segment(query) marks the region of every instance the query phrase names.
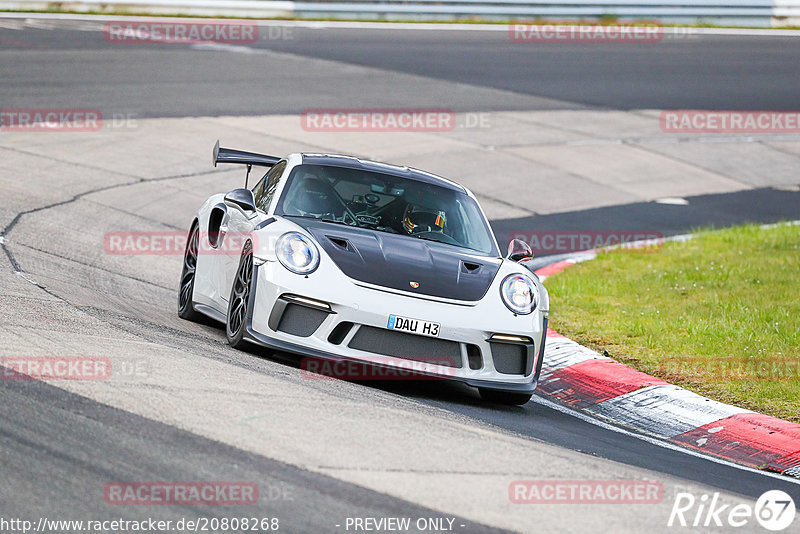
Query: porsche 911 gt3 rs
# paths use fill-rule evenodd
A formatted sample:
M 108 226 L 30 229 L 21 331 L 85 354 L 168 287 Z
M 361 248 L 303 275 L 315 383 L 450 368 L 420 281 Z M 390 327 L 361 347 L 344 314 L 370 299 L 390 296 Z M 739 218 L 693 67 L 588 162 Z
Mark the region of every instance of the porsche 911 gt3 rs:
M 296 153 L 282 158 L 220 147 L 217 141 L 212 162 L 243 164 L 249 177 L 252 166 L 269 169 L 251 190 L 247 187 L 211 196 L 199 209 L 189 229 L 179 292 L 179 316 L 194 321 L 202 314 L 224 323 L 229 344 L 239 349 L 249 342 L 277 350 L 328 360 L 356 361 L 392 369 L 416 361 L 421 375 L 460 381 L 477 388 L 484 399 L 507 404 L 523 404 L 531 398 L 541 370 L 549 308 L 548 294 L 538 278 L 526 265 L 533 255 L 525 243 L 514 239 L 503 257 L 488 222 L 473 193 L 457 183 L 424 171 L 339 155 Z

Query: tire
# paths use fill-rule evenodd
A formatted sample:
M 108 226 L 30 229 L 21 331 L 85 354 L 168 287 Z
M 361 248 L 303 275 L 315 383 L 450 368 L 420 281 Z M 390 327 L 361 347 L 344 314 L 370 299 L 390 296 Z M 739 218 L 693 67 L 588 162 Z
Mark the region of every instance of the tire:
M 525 404 L 531 399 L 532 395 L 531 393 L 520 393 L 501 391 L 483 388 L 479 388 L 479 392 L 481 397 L 484 401 L 507 405 L 515 405 L 520 406 Z
M 232 285 L 226 320 L 226 335 L 229 345 L 237 349 L 243 349 L 248 344 L 244 339 L 246 327 L 253 273 L 253 257 L 252 244 L 248 241 L 244 246 L 237 271 Z
M 178 299 L 178 315 L 183 319 L 196 322 L 199 322 L 204 316 L 195 310 L 193 304 L 193 292 L 197 263 L 197 259 L 199 243 L 199 232 L 197 222 L 192 225 L 188 236 L 184 256 L 183 265 L 179 288 Z

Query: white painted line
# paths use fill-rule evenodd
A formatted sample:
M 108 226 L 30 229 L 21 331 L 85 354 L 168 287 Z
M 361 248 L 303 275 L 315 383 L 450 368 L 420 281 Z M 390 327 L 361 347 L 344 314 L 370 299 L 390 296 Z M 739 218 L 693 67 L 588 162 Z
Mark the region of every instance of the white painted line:
M 659 198 L 654 201 L 659 204 L 676 205 L 688 205 L 689 201 L 684 198 L 678 197 L 667 197 L 663 198 Z
M 734 463 L 730 461 L 698 452 L 673 443 L 638 433 L 604 422 L 584 413 L 566 407 L 535 394 L 531 401 L 559 412 L 576 418 L 584 422 L 633 438 L 643 441 L 656 446 L 706 460 L 740 470 L 758 474 L 800 486 L 800 479 L 795 479 L 781 474 L 765 471 Z
M 785 222 L 778 223 L 764 224 L 760 226 L 760 229 L 772 229 L 777 228 L 783 226 L 796 226 L 800 225 L 800 220 L 793 221 Z
M 593 251 L 580 251 L 582 252 L 577 252 L 564 259 L 563 258 L 555 261 L 552 263 L 560 263 L 561 261 L 565 261 L 574 264 L 572 265 L 593 259 L 597 258 L 597 253 Z M 544 282 L 549 276 L 547 275 L 536 275 L 539 276 L 540 281 Z M 543 269 L 549 265 L 546 265 L 535 270 Z
M 669 241 L 682 242 L 688 241 L 693 238 L 693 234 L 681 234 L 667 237 L 663 239 L 633 241 L 618 245 L 606 247 L 604 250 L 613 250 L 621 248 L 634 248 L 658 245 L 662 242 L 671 242 Z M 570 262 L 574 264 L 589 260 L 596 259 L 598 253 L 592 250 L 590 250 L 555 256 L 552 263 L 539 267 L 537 270 L 543 269 L 553 264 L 565 261 Z M 547 280 L 548 276 L 538 275 L 541 281 Z
M 667 241 L 682 242 L 686 242 L 691 240 L 694 236 L 691 234 L 685 234 L 681 235 L 678 235 L 669 237 L 665 240 Z
M 409 23 L 351 21 L 276 20 L 239 19 L 225 19 L 227 23 L 240 20 L 261 26 L 303 27 L 313 29 L 358 29 L 440 31 L 487 31 L 509 33 L 508 24 L 472 24 L 427 22 Z M 663 27 L 664 35 L 673 35 L 677 38 L 689 35 L 700 36 L 704 35 L 778 37 L 800 37 L 800 30 L 757 29 L 739 28 L 723 28 Z M 1 14 L 0 18 L 18 18 L 39 19 L 116 21 L 123 17 L 130 21 L 159 19 L 192 22 L 201 22 L 209 20 L 220 20 L 212 17 L 199 18 L 179 17 L 171 17 L 156 15 L 152 17 L 116 15 L 94 15 L 59 13 L 6 12 Z M 141 5 L 143 10 L 147 8 L 147 3 L 137 4 L 132 5 Z M 97 1 L 98 5 L 104 3 Z
M 712 400 L 674 385 L 656 385 L 645 387 L 605 401 L 586 409 L 592 414 L 661 438 L 668 439 L 703 426 L 739 413 L 753 413 L 747 410 Z
M 191 49 L 203 51 L 221 52 L 228 52 L 250 54 L 257 54 L 261 52 L 260 50 L 241 45 L 237 45 L 222 43 L 214 43 L 210 42 L 208 43 L 197 43 L 190 46 Z
M 15 275 L 16 274 L 21 277 L 28 282 L 34 285 L 39 286 L 39 284 L 25 273 L 21 271 L 15 271 Z

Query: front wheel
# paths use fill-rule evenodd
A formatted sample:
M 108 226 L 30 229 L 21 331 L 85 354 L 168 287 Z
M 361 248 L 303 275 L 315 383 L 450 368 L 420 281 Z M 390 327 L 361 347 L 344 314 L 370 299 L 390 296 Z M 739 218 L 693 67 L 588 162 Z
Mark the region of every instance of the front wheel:
M 185 251 L 178 298 L 178 316 L 184 319 L 197 322 L 203 316 L 193 308 L 193 291 L 195 279 L 197 263 L 199 236 L 198 224 L 194 223 L 189 234 Z
M 243 249 L 238 268 L 233 283 L 229 300 L 226 324 L 226 336 L 229 343 L 233 348 L 243 349 L 247 343 L 244 339 L 246 329 L 247 317 L 253 274 L 253 253 L 251 244 L 248 240 Z
M 532 393 L 521 393 L 502 391 L 484 388 L 479 388 L 480 395 L 483 400 L 500 404 L 511 405 L 516 405 L 520 406 L 526 404 L 532 397 Z

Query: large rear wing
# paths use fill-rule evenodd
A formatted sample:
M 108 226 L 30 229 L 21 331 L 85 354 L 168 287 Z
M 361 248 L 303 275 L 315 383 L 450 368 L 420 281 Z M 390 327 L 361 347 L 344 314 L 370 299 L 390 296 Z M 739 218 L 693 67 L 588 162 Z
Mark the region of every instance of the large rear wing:
M 271 167 L 280 161 L 281 158 L 273 156 L 220 147 L 218 139 L 213 150 L 213 163 L 216 168 L 217 163 L 229 163 L 242 164 L 250 166 L 256 166 Z

